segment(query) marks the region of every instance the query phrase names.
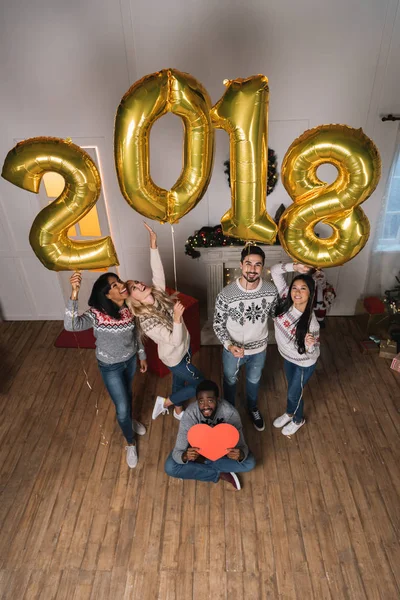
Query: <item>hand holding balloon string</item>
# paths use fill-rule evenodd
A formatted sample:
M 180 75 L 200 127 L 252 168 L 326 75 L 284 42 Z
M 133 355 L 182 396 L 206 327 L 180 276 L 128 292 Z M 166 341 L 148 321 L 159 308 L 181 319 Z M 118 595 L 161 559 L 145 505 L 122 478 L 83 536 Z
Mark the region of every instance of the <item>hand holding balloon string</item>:
M 81 284 L 82 279 L 82 275 L 79 271 L 75 271 L 70 278 L 71 287 L 72 289 L 71 296 L 71 300 L 78 300 L 79 292 Z

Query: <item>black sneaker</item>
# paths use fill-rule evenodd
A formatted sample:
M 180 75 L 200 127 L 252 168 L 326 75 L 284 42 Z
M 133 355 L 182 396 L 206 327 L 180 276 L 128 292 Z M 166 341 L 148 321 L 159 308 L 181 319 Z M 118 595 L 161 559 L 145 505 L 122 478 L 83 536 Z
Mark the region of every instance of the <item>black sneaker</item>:
M 256 410 L 250 411 L 250 415 L 254 426 L 257 431 L 263 431 L 265 428 L 265 424 L 262 416 L 259 410 L 255 409 Z
M 240 490 L 241 488 L 240 482 L 237 476 L 234 472 L 231 472 L 227 473 L 221 472 L 220 475 L 220 480 L 222 480 L 226 481 L 231 484 L 234 488 L 236 490 Z

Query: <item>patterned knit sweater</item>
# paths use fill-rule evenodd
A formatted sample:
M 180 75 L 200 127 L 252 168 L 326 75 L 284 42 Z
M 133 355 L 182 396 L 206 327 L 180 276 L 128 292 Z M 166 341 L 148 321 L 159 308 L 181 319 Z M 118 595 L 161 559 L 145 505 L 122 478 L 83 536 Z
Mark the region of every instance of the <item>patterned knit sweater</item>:
M 164 318 L 169 322 L 168 326 L 155 317 L 143 316 L 139 317 L 140 325 L 145 335 L 154 341 L 157 345 L 158 354 L 160 359 L 166 366 L 171 367 L 178 365 L 188 351 L 190 343 L 190 337 L 188 331 L 184 322 L 176 324 L 173 320 L 173 309 L 168 313 L 164 313 Z M 166 287 L 164 271 L 158 249 L 150 249 L 150 260 L 152 272 L 152 279 L 154 287 L 164 291 Z M 163 310 L 160 305 L 159 310 Z
M 308 367 L 313 365 L 317 360 L 320 354 L 319 333 L 320 327 L 313 311 L 308 331 L 316 338 L 317 342 L 312 348 L 308 349 L 306 345 L 306 354 L 299 354 L 295 344 L 295 336 L 296 324 L 302 313 L 292 305 L 288 311 L 278 317 L 274 318 L 275 336 L 279 353 L 288 361 L 303 367 Z M 284 276 L 286 272 L 294 272 L 294 266 L 292 262 L 285 265 L 280 263 L 271 267 L 271 276 L 278 290 L 280 298 L 286 298 L 288 293 L 289 287 Z
M 107 364 L 113 364 L 126 361 L 137 353 L 140 360 L 146 359 L 146 355 L 142 344 L 138 338 L 134 318 L 127 307 L 120 308 L 121 319 L 117 320 L 103 313 L 96 309 L 92 308 L 79 316 L 78 309 L 78 301 L 69 300 L 65 311 L 64 326 L 67 331 L 81 331 L 93 328 L 93 332 L 96 339 L 96 358 L 100 361 Z
M 215 334 L 226 349 L 232 344 L 243 347 L 246 355 L 259 353 L 266 349 L 268 338 L 268 326 L 267 321 L 277 297 L 277 290 L 272 283 L 261 279 L 256 289 L 246 290 L 240 283 L 239 279 L 224 288 L 217 297 L 216 302 L 213 325 Z

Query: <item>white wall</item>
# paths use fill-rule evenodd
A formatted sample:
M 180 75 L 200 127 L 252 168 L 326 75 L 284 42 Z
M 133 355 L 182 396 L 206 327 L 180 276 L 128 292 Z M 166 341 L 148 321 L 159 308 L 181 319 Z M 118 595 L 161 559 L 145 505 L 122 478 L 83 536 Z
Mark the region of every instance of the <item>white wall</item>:
M 323 123 L 341 123 L 364 128 L 381 150 L 384 169 L 381 185 L 364 206 L 373 228 L 379 214 L 385 182 L 394 149 L 397 124 L 380 122 L 379 114 L 400 112 L 400 21 L 399 0 L 280 0 L 167 0 L 120 0 L 120 4 L 112 0 L 16 0 L 3 7 L 0 23 L 0 44 L 2 93 L 0 99 L 0 163 L 16 140 L 42 135 L 72 138 L 76 143 L 85 138 L 96 138 L 103 172 L 103 184 L 109 208 L 111 230 L 121 263 L 120 275 L 149 280 L 146 232 L 141 228 L 142 217 L 133 211 L 121 196 L 114 169 L 113 150 L 114 115 L 123 93 L 140 77 L 168 66 L 189 72 L 204 84 L 215 103 L 224 92 L 222 80 L 264 73 L 270 81 L 270 146 L 277 152 L 280 162 L 292 140 L 306 129 Z M 38 198 L 0 179 L 0 254 L 1 304 L 6 318 L 60 318 L 64 302 L 57 275 L 41 266 L 29 248 L 28 237 L 30 226 L 41 205 Z M 179 288 L 202 298 L 206 297 L 204 265 L 184 255 L 186 237 L 205 224 L 216 225 L 231 203 L 222 163 L 229 155 L 227 134 L 218 130 L 213 177 L 207 193 L 199 205 L 175 227 Z M 181 170 L 181 127 L 178 118 L 168 115 L 156 124 L 151 135 L 152 177 L 161 186 L 171 186 Z M 364 290 L 372 245 L 371 240 L 358 257 L 328 276 L 338 285 L 337 314 L 352 314 L 356 300 Z M 170 226 L 156 224 L 169 282 L 173 282 Z M 280 182 L 268 201 L 269 213 L 274 214 L 280 203 L 291 203 Z

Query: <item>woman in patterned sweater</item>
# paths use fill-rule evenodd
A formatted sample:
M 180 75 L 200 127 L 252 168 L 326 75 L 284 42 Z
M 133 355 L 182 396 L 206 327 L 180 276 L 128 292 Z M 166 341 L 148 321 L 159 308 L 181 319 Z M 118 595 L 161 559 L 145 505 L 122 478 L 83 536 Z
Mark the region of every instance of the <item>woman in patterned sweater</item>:
M 172 392 L 168 398 L 157 396 L 153 411 L 152 418 L 156 419 L 160 414 L 167 414 L 169 406 L 174 406 L 173 414 L 176 419 L 181 420 L 183 413 L 183 403 L 196 395 L 196 387 L 204 378 L 203 374 L 191 363 L 190 337 L 183 319 L 184 306 L 173 296 L 169 296 L 165 291 L 166 287 L 163 267 L 157 246 L 157 237 L 155 232 L 145 223 L 150 236 L 150 260 L 152 272 L 152 287 L 137 281 L 128 281 L 129 296 L 127 304 L 132 313 L 136 317 L 143 336 L 150 338 L 157 344 L 159 358 L 169 369 L 173 373 Z
M 278 428 L 283 427 L 282 431 L 283 435 L 293 435 L 305 422 L 303 415 L 303 389 L 315 369 L 317 360 L 319 356 L 319 325 L 313 311 L 315 284 L 314 280 L 307 272 L 311 269 L 304 265 L 293 263 L 284 265 L 280 264 L 274 265 L 271 269 L 271 276 L 277 288 L 279 296 L 274 315 L 275 336 L 279 351 L 284 359 L 284 368 L 288 383 L 287 409 L 285 413 L 274 420 L 273 425 Z M 298 273 L 289 287 L 283 274 L 294 271 Z
M 81 281 L 81 273 L 75 272 L 70 279 L 72 289 L 71 296 L 66 308 L 64 322 L 65 329 L 69 331 L 80 331 L 92 328 L 96 341 L 96 356 L 101 374 L 106 387 L 115 406 L 117 419 L 127 443 L 127 463 L 130 468 L 136 467 L 138 460 L 135 439 L 135 434 L 144 435 L 147 431 L 142 424 L 132 419 L 131 415 L 132 393 L 132 384 L 139 355 L 140 371 L 144 373 L 147 369 L 146 357 L 142 343 L 138 337 L 134 318 L 125 304 L 128 293 L 127 286 L 113 273 L 107 273 L 100 276 L 94 284 L 88 303 L 91 308 L 79 317 L 78 308 L 78 298 Z

